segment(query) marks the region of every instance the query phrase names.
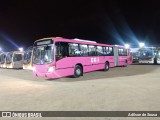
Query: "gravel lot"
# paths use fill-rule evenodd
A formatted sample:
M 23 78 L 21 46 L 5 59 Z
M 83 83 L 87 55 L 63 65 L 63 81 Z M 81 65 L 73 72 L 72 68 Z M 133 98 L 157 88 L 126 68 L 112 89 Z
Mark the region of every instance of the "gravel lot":
M 51 79 L 37 78 L 32 76 L 32 72 L 28 70 L 20 70 L 4 69 L 0 69 L 0 111 L 160 111 L 160 65 L 130 65 L 127 67 L 118 67 L 110 69 L 108 72 L 100 71 L 85 73 L 83 77 L 78 78 L 74 78 L 70 77 L 57 79 L 53 80 Z M 112 119 L 121 120 L 122 118 L 98 118 L 108 120 Z M 70 120 L 75 118 L 55 118 L 58 119 L 66 119 Z M 145 120 L 149 120 L 152 118 L 145 118 Z M 99 119 L 97 118 L 86 118 L 89 119 Z M 87 119 L 85 118 L 76 118 L 78 119 Z M 44 118 L 47 119 L 54 119 L 52 118 Z M 132 119 L 130 118 L 123 118 L 125 119 Z M 133 120 L 138 118 L 132 118 Z M 159 118 L 153 118 L 154 120 Z M 142 120 L 142 118 L 139 119 Z

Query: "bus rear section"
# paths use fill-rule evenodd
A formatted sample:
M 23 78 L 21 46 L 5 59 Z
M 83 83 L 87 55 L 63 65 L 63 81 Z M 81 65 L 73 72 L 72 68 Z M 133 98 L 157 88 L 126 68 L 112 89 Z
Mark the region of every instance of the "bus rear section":
M 128 64 L 132 64 L 132 55 L 130 49 L 128 49 L 123 46 L 121 46 L 115 45 L 114 48 L 114 66 L 127 66 Z
M 83 73 L 97 70 L 109 70 L 110 67 L 114 67 L 114 63 L 113 46 L 110 45 L 100 44 L 89 42 L 79 41 L 60 38 L 45 38 L 47 39 L 42 39 L 37 41 L 34 43 L 33 54 L 33 74 L 34 76 L 50 78 L 58 78 L 62 77 L 69 76 L 79 77 L 83 75 Z
M 19 51 L 15 51 L 13 52 L 9 52 L 6 57 L 6 68 L 10 68 L 21 69 L 23 68 L 23 57 L 24 53 Z

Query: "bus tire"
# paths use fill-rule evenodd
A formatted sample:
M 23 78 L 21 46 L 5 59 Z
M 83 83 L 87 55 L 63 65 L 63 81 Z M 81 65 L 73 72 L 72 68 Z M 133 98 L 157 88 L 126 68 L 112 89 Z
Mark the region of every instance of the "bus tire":
M 107 62 L 106 61 L 104 71 L 108 71 L 109 69 L 109 63 Z
M 80 65 L 76 65 L 74 71 L 74 77 L 77 78 L 81 76 L 82 74 L 82 67 Z
M 124 64 L 124 67 L 127 67 L 128 64 L 127 59 Z

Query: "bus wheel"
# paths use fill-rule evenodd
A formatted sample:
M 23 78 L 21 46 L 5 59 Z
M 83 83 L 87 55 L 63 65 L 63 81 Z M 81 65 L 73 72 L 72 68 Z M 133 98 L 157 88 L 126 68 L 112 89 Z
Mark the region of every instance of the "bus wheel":
M 81 66 L 77 65 L 76 64 L 74 71 L 74 77 L 77 78 L 81 76 L 82 74 L 82 70 Z
M 107 62 L 106 61 L 104 71 L 108 71 L 109 69 L 109 63 Z
M 124 67 L 127 67 L 128 64 L 127 59 L 124 64 Z

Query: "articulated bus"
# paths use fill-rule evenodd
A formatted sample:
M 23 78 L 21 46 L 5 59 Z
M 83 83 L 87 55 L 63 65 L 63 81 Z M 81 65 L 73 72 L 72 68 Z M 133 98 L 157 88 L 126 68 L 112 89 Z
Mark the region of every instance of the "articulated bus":
M 139 51 L 139 63 L 145 63 L 156 64 L 160 64 L 160 47 L 143 47 L 145 48 L 140 48 Z
M 23 58 L 24 52 L 18 51 L 13 51 L 15 52 L 11 52 L 7 53 L 6 58 L 6 68 L 11 68 L 22 69 L 23 67 Z
M 24 52 L 24 56 L 23 69 L 33 70 L 32 69 L 32 51 L 33 47 L 32 46 L 30 47 Z
M 127 65 L 132 63 L 132 58 L 128 49 L 126 49 L 122 46 L 116 46 L 104 44 L 97 43 L 93 41 L 84 40 L 76 39 L 70 39 L 51 37 L 53 38 L 46 38 L 40 39 L 34 42 L 33 49 L 33 75 L 38 77 L 53 78 L 58 78 L 66 76 L 71 76 L 78 77 L 83 76 L 83 72 L 84 73 L 97 70 L 102 70 L 100 69 L 107 71 L 112 67 L 119 66 L 127 66 Z
M 1 53 L 0 56 L 0 68 L 6 68 L 6 54 L 8 53 Z

